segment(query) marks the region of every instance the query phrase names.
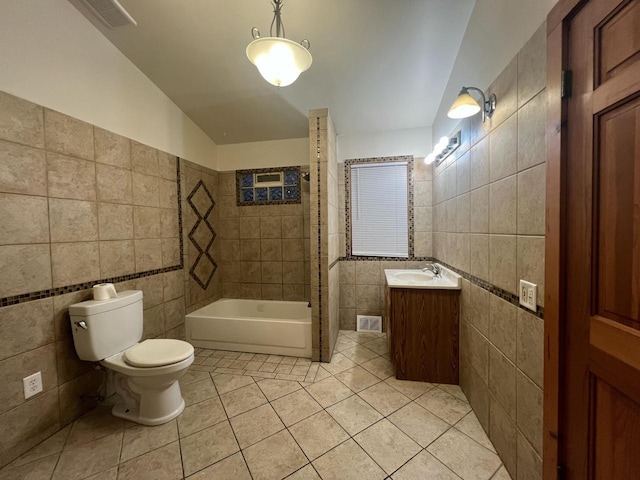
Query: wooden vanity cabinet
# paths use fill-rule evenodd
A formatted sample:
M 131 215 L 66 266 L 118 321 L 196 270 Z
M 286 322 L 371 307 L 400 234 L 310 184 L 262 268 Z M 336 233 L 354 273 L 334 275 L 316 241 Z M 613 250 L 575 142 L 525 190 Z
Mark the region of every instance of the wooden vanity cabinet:
M 460 290 L 391 288 L 386 285 L 385 298 L 385 324 L 391 360 L 395 366 L 396 378 L 402 380 L 422 381 L 436 383 L 459 384 L 459 306 Z

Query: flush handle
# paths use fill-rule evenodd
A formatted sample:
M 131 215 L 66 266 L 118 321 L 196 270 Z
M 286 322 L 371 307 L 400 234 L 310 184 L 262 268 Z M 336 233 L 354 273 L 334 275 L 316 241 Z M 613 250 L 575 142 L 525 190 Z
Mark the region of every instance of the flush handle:
M 88 327 L 85 321 L 77 321 L 79 322 L 75 322 L 76 326 L 77 326 L 83 329 L 87 330 L 88 328 Z

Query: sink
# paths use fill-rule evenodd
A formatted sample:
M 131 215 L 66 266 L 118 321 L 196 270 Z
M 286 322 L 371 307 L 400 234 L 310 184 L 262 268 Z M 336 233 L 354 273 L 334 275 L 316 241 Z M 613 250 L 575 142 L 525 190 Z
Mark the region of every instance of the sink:
M 430 271 L 424 271 L 416 269 L 402 270 L 392 270 L 394 269 L 385 270 L 385 274 L 387 285 L 391 288 L 428 289 L 452 289 L 457 290 L 461 289 L 461 276 L 449 269 L 440 265 L 441 272 L 441 276 L 437 277 Z

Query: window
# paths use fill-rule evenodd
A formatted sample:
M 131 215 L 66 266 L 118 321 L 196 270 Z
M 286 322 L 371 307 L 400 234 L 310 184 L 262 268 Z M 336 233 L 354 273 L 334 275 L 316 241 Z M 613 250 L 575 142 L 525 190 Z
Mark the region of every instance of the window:
M 409 257 L 408 208 L 408 162 L 395 162 L 350 164 L 350 173 L 351 254 L 355 256 Z

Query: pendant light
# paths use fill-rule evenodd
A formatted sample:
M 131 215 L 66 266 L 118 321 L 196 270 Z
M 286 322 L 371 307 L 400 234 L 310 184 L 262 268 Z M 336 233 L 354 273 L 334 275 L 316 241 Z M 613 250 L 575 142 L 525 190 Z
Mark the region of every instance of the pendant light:
M 309 51 L 310 43 L 306 38 L 299 44 L 285 38 L 285 32 L 281 17 L 281 11 L 284 0 L 273 0 L 274 16 L 270 30 L 270 36 L 261 38 L 259 30 L 255 27 L 252 28 L 251 33 L 254 40 L 247 46 L 246 53 L 248 58 L 258 69 L 263 78 L 274 86 L 283 87 L 290 85 L 298 78 L 300 74 L 308 69 L 312 63 L 312 57 Z M 274 22 L 276 27 L 276 35 L 273 37 L 273 30 Z

